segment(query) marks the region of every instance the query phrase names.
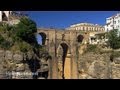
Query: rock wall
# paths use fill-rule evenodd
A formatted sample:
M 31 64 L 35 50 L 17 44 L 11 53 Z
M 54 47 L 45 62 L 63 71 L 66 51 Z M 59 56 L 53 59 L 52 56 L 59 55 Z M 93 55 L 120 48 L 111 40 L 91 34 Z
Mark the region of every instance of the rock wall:
M 9 51 L 0 50 L 0 79 L 33 79 L 33 74 L 39 74 L 37 73 L 32 73 L 35 72 L 40 72 L 49 71 L 48 62 L 42 58 L 35 59 L 35 56 L 33 52 L 28 52 L 26 55 L 18 51 L 15 52 Z M 79 79 L 120 79 L 120 57 L 117 57 L 113 59 L 113 62 L 110 61 L 110 53 L 97 54 L 90 52 L 79 56 L 78 65 Z M 39 77 L 40 79 L 44 77 Z M 33 61 L 32 59 L 34 59 L 34 63 Z
M 0 78 L 3 79 L 32 79 L 33 77 L 33 73 L 35 77 L 38 73 L 37 72 L 41 67 L 41 65 L 43 66 L 41 62 L 41 59 L 36 57 L 34 53 L 33 52 L 29 52 L 26 54 L 21 53 L 23 52 L 18 51 L 14 52 L 10 51 L 0 50 Z M 47 62 L 44 60 L 43 60 L 44 61 L 43 63 Z M 41 68 L 43 69 L 45 68 L 43 67 Z
M 79 65 L 78 69 L 79 67 L 78 73 L 79 71 L 79 79 L 117 79 L 119 78 L 120 80 L 120 57 L 114 58 L 113 62 L 110 61 L 110 53 L 99 54 L 91 53 L 93 52 L 89 53 L 91 52 L 87 53 L 83 55 L 82 54 L 79 58 L 78 65 Z

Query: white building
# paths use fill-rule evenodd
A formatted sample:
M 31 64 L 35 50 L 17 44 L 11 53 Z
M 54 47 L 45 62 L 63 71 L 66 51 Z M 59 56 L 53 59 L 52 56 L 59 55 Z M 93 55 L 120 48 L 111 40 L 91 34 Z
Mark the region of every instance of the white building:
M 96 37 L 96 33 L 97 34 L 105 33 L 105 29 L 104 26 L 102 26 L 97 24 L 87 23 L 80 23 L 72 25 L 69 27 L 65 29 L 68 30 L 73 30 L 80 31 L 84 32 L 89 33 L 89 44 L 97 44 L 101 42 L 102 42 L 102 40 L 98 40 Z M 87 42 L 86 40 L 85 42 Z
M 117 13 L 116 15 L 106 18 L 106 22 L 105 29 L 106 32 L 109 32 L 110 30 L 117 29 L 120 31 L 120 13 Z
M 87 23 L 79 23 L 77 24 L 72 25 L 69 27 L 65 29 L 68 30 L 75 30 L 84 31 L 89 32 L 87 31 L 94 32 L 103 32 L 105 30 L 103 26 L 97 24 Z
M 5 22 L 11 25 L 16 24 L 18 24 L 20 20 L 21 17 L 26 16 L 26 15 L 19 11 L 15 12 L 17 11 L 0 11 L 0 22 Z
M 12 11 L 0 11 L 0 22 L 3 21 L 8 21 L 9 17 L 9 15 L 10 15 Z

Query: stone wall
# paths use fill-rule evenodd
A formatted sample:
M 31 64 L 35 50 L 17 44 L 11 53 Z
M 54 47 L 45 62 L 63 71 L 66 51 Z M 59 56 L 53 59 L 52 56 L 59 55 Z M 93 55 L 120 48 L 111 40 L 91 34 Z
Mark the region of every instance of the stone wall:
M 120 78 L 120 57 L 114 58 L 113 62 L 110 61 L 110 53 L 99 54 L 91 53 L 93 52 L 89 53 L 91 52 L 87 53 L 83 55 L 81 55 L 78 62 L 79 62 L 78 66 L 79 65 L 78 69 L 79 67 L 78 73 L 79 71 L 79 79 L 116 79 Z

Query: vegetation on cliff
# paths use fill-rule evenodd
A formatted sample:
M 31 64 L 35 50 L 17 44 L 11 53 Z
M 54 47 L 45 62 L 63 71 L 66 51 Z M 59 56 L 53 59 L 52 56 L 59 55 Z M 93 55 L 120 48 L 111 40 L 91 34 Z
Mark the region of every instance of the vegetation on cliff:
M 15 61 L 13 56 L 15 56 L 14 54 L 17 52 L 22 53 L 23 57 L 23 61 L 22 59 L 19 63 L 21 63 L 25 65 L 26 64 L 28 64 L 29 68 L 31 71 L 31 72 L 35 73 L 40 65 L 42 63 L 40 63 L 41 58 L 44 58 L 45 60 L 49 58 L 49 54 L 44 48 L 44 46 L 39 45 L 37 42 L 36 36 L 37 30 L 36 23 L 32 20 L 26 17 L 22 17 L 24 18 L 21 18 L 19 23 L 15 25 L 10 25 L 6 23 L 0 23 L 0 49 L 4 51 L 4 56 L 6 52 L 6 51 L 10 51 L 12 54 L 12 59 L 14 60 L 10 60 L 6 59 L 6 56 L 5 56 L 4 57 L 3 64 L 2 62 L 4 70 L 6 68 L 5 72 L 6 71 L 12 71 L 17 70 L 17 60 Z M 40 70 L 40 67 L 39 68 Z
M 25 17 L 21 18 L 19 23 L 16 25 L 12 26 L 6 23 L 0 23 L 0 47 L 1 49 L 12 50 L 14 49 L 19 50 L 23 52 L 27 52 L 28 50 L 32 50 L 34 48 L 38 48 L 39 46 L 36 39 L 36 35 L 35 37 L 37 30 L 36 23 L 30 19 Z
M 120 35 L 118 35 L 118 30 L 116 29 L 112 30 L 108 33 L 108 45 L 113 49 L 119 49 L 120 47 Z

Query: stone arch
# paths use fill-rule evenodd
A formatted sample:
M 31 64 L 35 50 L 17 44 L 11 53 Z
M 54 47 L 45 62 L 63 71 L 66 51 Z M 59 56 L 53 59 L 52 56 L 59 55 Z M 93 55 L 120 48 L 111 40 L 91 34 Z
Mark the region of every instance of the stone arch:
M 39 34 L 42 38 L 42 45 L 45 45 L 47 35 L 43 32 L 40 32 Z
M 57 45 L 57 49 L 62 45 L 60 44 L 64 43 L 68 46 L 68 50 L 69 50 L 71 46 L 70 47 L 69 41 L 65 40 L 66 41 L 59 41 Z
M 61 44 L 60 42 L 57 52 L 58 55 L 59 53 L 58 58 L 58 68 L 59 78 L 62 79 L 66 79 L 71 77 L 71 61 L 70 57 L 67 56 L 69 56 L 70 48 L 68 44 L 64 42 L 62 42 Z
M 65 43 L 61 43 L 60 45 L 62 46 L 63 52 L 63 59 L 64 61 L 67 54 L 68 50 L 68 45 Z
M 58 58 L 61 53 L 62 57 L 63 62 L 64 61 L 67 55 L 67 53 L 70 53 L 70 48 L 68 44 L 64 42 L 63 42 L 61 43 L 60 43 L 57 49 L 57 54 Z
M 78 35 L 77 38 L 77 42 L 82 43 L 82 42 L 84 38 L 84 36 L 82 35 Z

